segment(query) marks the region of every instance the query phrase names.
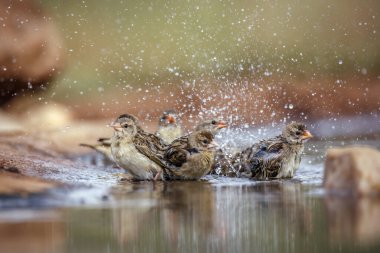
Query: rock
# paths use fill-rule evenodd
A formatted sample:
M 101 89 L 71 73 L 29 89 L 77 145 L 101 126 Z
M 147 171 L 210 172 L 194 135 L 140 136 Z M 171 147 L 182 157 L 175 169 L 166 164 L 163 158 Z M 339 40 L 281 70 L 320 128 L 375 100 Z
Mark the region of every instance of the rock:
M 380 193 L 380 152 L 373 148 L 355 146 L 357 147 L 335 148 L 327 150 L 327 155 L 325 163 L 325 167 L 323 184 L 325 189 L 330 192 L 343 192 L 358 195 L 364 195 L 372 193 Z
M 64 65 L 62 41 L 57 30 L 52 21 L 48 16 L 35 1 L 22 1 L 0 0 L 0 106 L 13 97 L 29 90 L 41 90 L 41 87 L 46 87 L 49 81 L 57 75 Z
M 52 182 L 36 178 L 30 177 L 20 174 L 17 172 L 9 172 L 9 169 L 4 169 L 4 170 L 0 168 L 0 195 L 21 195 L 23 196 L 34 193 L 41 193 L 49 189 L 56 188 L 59 184 Z M 15 167 L 11 169 L 16 169 Z
M 62 130 L 58 129 L 54 130 L 46 130 L 35 127 L 24 126 L 30 129 L 26 132 L 0 132 L 0 172 L 4 171 L 8 173 L 19 174 L 33 178 L 59 183 L 63 185 L 75 185 L 79 186 L 88 185 L 113 184 L 117 182 L 117 177 L 112 174 L 116 169 L 95 165 L 91 158 L 93 155 L 93 151 L 79 146 L 79 143 L 90 143 L 96 141 L 99 136 L 102 136 L 103 130 L 113 131 L 106 128 L 104 123 L 98 123 L 92 122 L 87 124 L 81 123 L 75 123 L 67 130 L 64 125 Z M 103 136 L 110 136 L 110 134 Z

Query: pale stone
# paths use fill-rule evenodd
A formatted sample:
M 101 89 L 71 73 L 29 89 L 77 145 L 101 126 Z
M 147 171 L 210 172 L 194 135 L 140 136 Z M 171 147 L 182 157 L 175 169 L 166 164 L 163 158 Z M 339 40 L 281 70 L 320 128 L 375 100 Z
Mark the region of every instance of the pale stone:
M 374 148 L 361 146 L 352 146 L 352 147 L 328 149 L 325 163 L 324 180 L 323 179 L 324 188 L 329 191 L 346 192 L 359 195 L 365 195 L 371 193 L 380 193 L 380 152 Z
M 72 111 L 68 108 L 60 104 L 54 103 L 55 104 L 40 105 L 34 106 L 27 110 L 23 115 L 22 120 L 25 126 L 30 126 L 37 127 L 40 129 L 54 129 L 59 128 L 61 129 L 71 125 L 70 124 L 73 120 L 73 116 Z

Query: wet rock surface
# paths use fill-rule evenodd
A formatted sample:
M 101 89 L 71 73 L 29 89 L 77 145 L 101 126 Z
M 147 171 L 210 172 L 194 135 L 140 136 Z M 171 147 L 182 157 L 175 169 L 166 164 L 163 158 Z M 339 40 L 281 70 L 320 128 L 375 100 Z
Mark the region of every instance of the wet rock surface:
M 91 161 L 91 156 L 94 156 L 93 152 L 78 145 L 81 142 L 93 143 L 97 138 L 98 134 L 106 136 L 111 135 L 110 130 L 105 127 L 104 122 L 88 122 L 84 123 L 72 121 L 62 121 L 62 125 L 49 124 L 50 112 L 36 114 L 40 120 L 39 124 L 26 118 L 22 120 L 4 114 L 0 115 L 0 120 L 3 124 L 0 133 L 0 194 L 22 195 L 39 192 L 60 186 L 97 184 L 103 185 L 117 182 L 117 176 L 112 175 L 115 172 L 120 172 L 120 170 L 94 165 Z M 77 157 L 85 157 L 89 153 L 87 161 Z M 58 112 L 55 108 L 51 112 Z M 61 120 L 67 119 L 65 115 Z M 37 108 L 37 112 L 43 109 Z
M 357 195 L 378 194 L 380 193 L 380 152 L 374 148 L 368 147 L 351 147 L 328 149 L 325 164 L 324 183 L 323 183 L 326 190 L 332 192 L 343 192 Z

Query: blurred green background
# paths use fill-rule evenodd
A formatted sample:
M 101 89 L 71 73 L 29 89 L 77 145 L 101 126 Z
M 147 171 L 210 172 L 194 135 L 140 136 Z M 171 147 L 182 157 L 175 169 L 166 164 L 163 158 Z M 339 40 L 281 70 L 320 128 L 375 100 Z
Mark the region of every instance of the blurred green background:
M 279 79 L 284 79 L 296 77 L 314 79 L 336 77 L 379 78 L 380 60 L 379 26 L 380 0 L 337 0 L 253 1 L 143 1 L 139 0 L 119 1 L 78 1 L 40 0 L 42 4 L 57 24 L 65 43 L 68 62 L 66 72 L 56 81 L 55 88 L 50 92 L 66 99 L 80 97 L 84 94 L 88 95 L 153 85 L 177 84 L 206 79 L 223 81 L 247 78 L 255 80 L 270 76 Z

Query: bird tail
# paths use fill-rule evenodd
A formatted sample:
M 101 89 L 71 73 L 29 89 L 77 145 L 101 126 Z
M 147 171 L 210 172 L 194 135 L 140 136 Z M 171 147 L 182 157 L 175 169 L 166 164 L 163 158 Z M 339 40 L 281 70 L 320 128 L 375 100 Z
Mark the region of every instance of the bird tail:
M 105 146 L 111 146 L 111 142 L 112 144 L 111 139 L 112 138 L 100 138 L 99 137 L 98 142 Z
M 96 150 L 96 147 L 93 145 L 81 143 L 80 142 L 79 146 L 86 147 Z

